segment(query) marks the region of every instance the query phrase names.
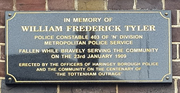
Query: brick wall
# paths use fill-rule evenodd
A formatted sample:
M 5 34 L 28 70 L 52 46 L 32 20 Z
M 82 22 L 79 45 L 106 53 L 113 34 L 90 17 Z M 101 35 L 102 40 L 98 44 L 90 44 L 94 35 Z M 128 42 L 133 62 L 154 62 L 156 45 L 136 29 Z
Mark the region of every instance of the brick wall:
M 180 54 L 179 56 L 180 50 L 180 0 L 0 0 L 0 93 L 180 93 Z M 6 86 L 5 83 L 4 79 L 5 73 L 5 27 L 4 12 L 7 11 L 45 11 L 76 10 L 138 10 L 140 9 L 147 9 L 152 10 L 156 9 L 161 10 L 172 10 L 172 53 L 173 79 L 173 83 L 171 84 L 70 84 L 63 84 L 43 85 L 16 85 Z

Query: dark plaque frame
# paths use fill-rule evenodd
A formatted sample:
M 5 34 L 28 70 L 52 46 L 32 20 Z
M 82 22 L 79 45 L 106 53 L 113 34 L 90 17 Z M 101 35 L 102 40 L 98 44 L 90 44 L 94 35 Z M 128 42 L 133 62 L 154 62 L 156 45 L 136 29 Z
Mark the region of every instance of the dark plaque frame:
M 150 11 L 145 11 L 46 11 L 48 12 L 40 11 L 33 11 L 25 12 L 19 11 L 9 11 L 5 12 L 6 28 L 6 84 L 39 83 L 86 83 L 90 82 L 99 83 L 99 82 L 104 83 L 108 82 L 115 83 L 167 83 L 172 83 L 171 40 L 171 11 L 164 10 Z

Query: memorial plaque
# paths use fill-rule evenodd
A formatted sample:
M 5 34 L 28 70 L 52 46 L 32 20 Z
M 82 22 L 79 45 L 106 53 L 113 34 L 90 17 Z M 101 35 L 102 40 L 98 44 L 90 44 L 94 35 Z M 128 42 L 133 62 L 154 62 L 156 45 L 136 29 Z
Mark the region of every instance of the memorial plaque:
M 93 83 L 101 82 L 106 83 L 104 82 L 118 83 L 122 82 L 135 83 L 172 83 L 171 44 L 171 12 L 164 10 L 160 11 L 65 11 L 37 12 L 7 11 L 5 15 L 6 21 L 6 84 L 33 83 L 82 83 L 95 82 Z

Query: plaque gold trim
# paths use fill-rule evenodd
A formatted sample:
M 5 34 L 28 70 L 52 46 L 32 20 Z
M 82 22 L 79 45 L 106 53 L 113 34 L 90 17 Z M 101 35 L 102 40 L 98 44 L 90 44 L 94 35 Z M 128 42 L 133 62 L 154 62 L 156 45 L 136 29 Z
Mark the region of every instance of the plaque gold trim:
M 144 83 L 151 82 L 161 82 L 165 80 L 165 78 L 172 74 L 171 71 L 172 71 L 171 68 L 172 70 L 171 61 L 171 35 L 170 37 L 171 33 L 171 25 L 170 18 L 166 16 L 163 13 L 165 12 L 155 11 L 85 11 L 81 12 L 77 11 L 59 12 L 55 11 L 47 12 L 37 12 L 33 11 L 31 12 L 14 12 L 13 16 L 10 17 L 10 18 L 6 20 L 6 73 L 8 76 L 13 78 L 14 80 L 14 82 L 19 83 L 75 83 L 79 82 L 84 83 L 93 82 L 95 83 L 102 82 L 100 83 L 105 82 L 111 82 L 115 83 L 126 82 L 132 82 L 136 83 L 140 82 Z M 162 77 L 162 79 L 158 80 L 49 80 L 51 81 L 47 80 L 43 81 L 44 80 L 40 81 L 18 81 L 15 76 L 9 73 L 8 70 L 8 21 L 12 20 L 17 14 L 47 14 L 50 13 L 142 13 L 146 14 L 153 13 L 159 13 L 161 17 L 168 20 L 168 28 L 169 44 L 169 72 Z

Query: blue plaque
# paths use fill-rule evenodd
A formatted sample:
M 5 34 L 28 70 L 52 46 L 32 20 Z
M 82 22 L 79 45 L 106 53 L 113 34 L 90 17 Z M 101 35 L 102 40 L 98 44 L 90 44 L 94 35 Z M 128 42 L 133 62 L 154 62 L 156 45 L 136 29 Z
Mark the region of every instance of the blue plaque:
M 6 21 L 6 84 L 33 83 L 73 83 L 104 82 L 118 83 L 122 82 L 127 83 L 172 83 L 171 44 L 171 11 L 163 10 L 158 11 L 52 11 L 44 12 L 42 11 L 38 12 L 32 11 L 27 12 L 17 11 L 7 11 L 5 15 Z

